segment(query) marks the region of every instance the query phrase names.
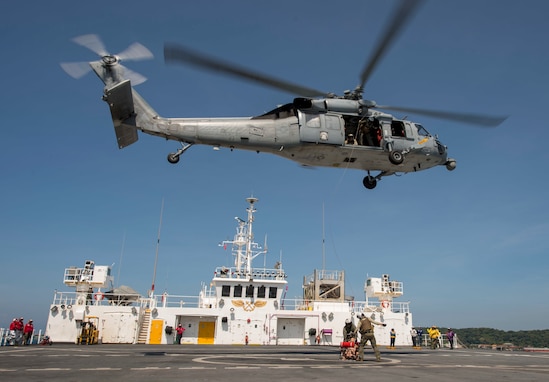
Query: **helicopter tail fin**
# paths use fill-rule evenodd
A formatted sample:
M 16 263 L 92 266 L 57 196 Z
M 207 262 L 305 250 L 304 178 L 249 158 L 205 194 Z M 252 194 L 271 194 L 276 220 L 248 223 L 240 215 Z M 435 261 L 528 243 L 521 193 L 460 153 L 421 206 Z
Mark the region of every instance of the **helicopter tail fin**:
M 124 80 L 104 89 L 104 94 L 103 98 L 109 106 L 117 140 L 118 147 L 121 149 L 135 143 L 138 139 L 138 130 L 154 135 L 165 136 L 155 127 L 156 123 L 153 121 L 159 117 L 156 111 L 141 97 L 137 91 L 132 88 L 131 80 Z
M 105 89 L 104 99 L 108 104 L 110 109 L 118 145 L 120 149 L 128 146 L 136 142 L 138 138 L 136 119 L 132 90 L 130 80 L 126 80 L 116 84 L 109 88 Z

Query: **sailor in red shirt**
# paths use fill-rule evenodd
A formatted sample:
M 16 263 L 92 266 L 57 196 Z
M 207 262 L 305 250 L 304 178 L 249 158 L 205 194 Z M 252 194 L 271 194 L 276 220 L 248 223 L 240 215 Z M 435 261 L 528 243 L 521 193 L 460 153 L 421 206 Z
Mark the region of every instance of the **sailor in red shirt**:
M 15 345 L 21 345 L 23 340 L 23 332 L 24 328 L 23 317 L 22 317 L 17 321 L 15 321 Z
M 16 334 L 15 333 L 17 319 L 15 318 L 14 318 L 9 327 L 9 333 L 6 339 L 7 346 L 8 345 L 12 346 L 16 343 L 14 343 Z
M 28 345 L 32 343 L 32 337 L 34 330 L 33 324 L 33 320 L 31 318 L 24 327 L 23 336 L 23 345 Z
M 185 327 L 184 329 L 181 324 L 178 324 L 177 328 L 176 329 L 176 344 L 181 344 L 181 340 L 184 332 L 185 331 Z

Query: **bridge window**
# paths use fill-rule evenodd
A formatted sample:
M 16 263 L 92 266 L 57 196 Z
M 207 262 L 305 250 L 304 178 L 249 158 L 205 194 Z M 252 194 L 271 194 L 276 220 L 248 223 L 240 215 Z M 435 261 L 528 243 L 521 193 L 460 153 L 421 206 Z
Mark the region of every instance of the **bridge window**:
M 269 287 L 269 298 L 276 298 L 277 296 L 277 288 L 275 287 Z
M 233 297 L 242 297 L 242 285 L 239 284 L 234 287 Z
M 246 297 L 253 297 L 254 293 L 254 286 L 252 285 L 250 285 L 246 287 Z
M 228 285 L 223 285 L 222 288 L 222 297 L 229 297 L 230 295 L 230 286 Z
M 263 286 L 258 287 L 257 298 L 265 298 L 266 292 L 266 287 L 262 285 Z

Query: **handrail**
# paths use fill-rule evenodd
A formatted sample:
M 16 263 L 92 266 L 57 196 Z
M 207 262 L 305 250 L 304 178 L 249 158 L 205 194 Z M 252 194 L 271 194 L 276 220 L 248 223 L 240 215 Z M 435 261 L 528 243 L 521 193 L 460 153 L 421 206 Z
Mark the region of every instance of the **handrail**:
M 195 308 L 217 308 L 223 299 L 227 299 L 227 297 L 218 299 L 214 292 L 191 296 L 187 295 L 173 295 L 166 293 L 159 295 L 155 295 L 151 298 L 145 297 L 135 294 L 119 295 L 99 292 L 88 295 L 86 299 L 82 300 L 82 295 L 75 292 L 62 292 L 56 291 L 54 297 L 52 304 L 65 309 L 88 305 L 105 306 L 110 305 L 144 307 L 165 307 L 174 308 L 178 307 Z M 373 312 L 390 311 L 396 313 L 410 313 L 410 302 L 406 302 L 392 301 L 388 308 L 383 307 L 381 301 L 347 301 L 349 312 L 361 313 L 362 312 Z M 337 304 L 340 302 L 327 300 L 310 300 L 299 298 L 295 299 L 283 299 L 281 305 L 281 309 L 288 310 L 315 310 L 315 303 L 319 306 L 332 303 Z M 266 297 L 265 300 L 277 300 Z M 80 296 L 81 300 L 77 300 Z

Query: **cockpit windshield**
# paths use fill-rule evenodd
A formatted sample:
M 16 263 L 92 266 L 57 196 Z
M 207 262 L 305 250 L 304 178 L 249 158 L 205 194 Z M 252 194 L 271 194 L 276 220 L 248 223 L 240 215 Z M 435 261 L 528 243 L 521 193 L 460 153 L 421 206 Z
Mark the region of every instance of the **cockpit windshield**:
M 424 136 L 429 137 L 432 135 L 420 124 L 415 123 L 415 125 L 418 131 L 418 135 L 420 136 Z

